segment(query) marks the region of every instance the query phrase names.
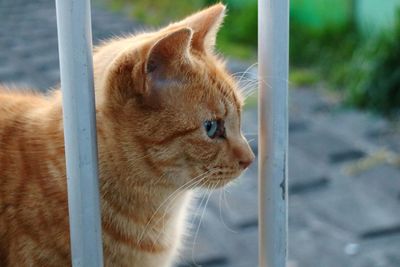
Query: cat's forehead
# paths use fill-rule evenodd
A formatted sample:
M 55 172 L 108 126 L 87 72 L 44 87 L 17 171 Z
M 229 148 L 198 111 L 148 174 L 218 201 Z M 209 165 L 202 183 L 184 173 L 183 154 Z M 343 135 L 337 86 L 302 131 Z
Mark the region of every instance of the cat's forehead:
M 202 102 L 205 104 L 207 111 L 211 113 L 214 118 L 226 118 L 228 114 L 241 117 L 240 116 L 242 105 L 241 94 L 238 92 L 236 83 L 230 75 L 222 70 L 218 72 L 212 71 L 204 72 L 198 84 L 193 84 L 191 89 L 194 94 L 198 95 L 198 101 Z
M 239 85 L 236 79 L 234 79 L 227 69 L 224 60 L 212 54 L 198 54 L 193 51 L 191 51 L 193 61 L 191 63 L 191 77 L 195 79 L 188 78 L 189 84 L 195 81 L 191 86 L 193 91 L 192 93 L 200 95 L 203 100 L 206 99 L 209 108 L 214 110 L 223 117 L 225 117 L 227 112 L 232 109 L 240 113 L 243 105 L 243 98 L 239 89 Z M 188 73 L 186 69 L 183 69 L 184 73 Z
M 215 100 L 216 104 L 216 108 L 218 109 L 219 113 L 223 113 L 225 118 L 228 112 L 233 109 L 240 113 L 243 103 L 242 98 L 238 89 L 238 84 L 227 71 L 224 65 L 217 61 L 211 68 L 208 64 L 208 70 L 205 78 L 206 82 L 206 85 L 204 89 L 211 96 L 211 100 Z

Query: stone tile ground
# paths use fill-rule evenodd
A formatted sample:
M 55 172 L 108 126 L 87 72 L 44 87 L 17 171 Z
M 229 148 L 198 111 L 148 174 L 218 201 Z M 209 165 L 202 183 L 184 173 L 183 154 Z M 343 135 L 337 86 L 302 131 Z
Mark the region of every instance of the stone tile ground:
M 289 181 L 290 185 L 289 216 L 289 257 L 293 266 L 308 267 L 393 267 L 400 266 L 400 159 L 400 131 L 396 126 L 381 118 L 368 114 L 341 108 L 335 99 L 318 90 L 297 88 L 290 91 L 290 126 Z M 192 234 L 185 242 L 185 249 L 178 265 L 182 267 L 192 266 L 219 267 L 257 267 L 258 248 L 257 241 L 257 167 L 255 163 L 243 177 L 226 189 L 214 192 L 208 201 L 199 197 L 193 209 Z M 1 0 L 0 5 L 0 81 L 45 90 L 59 82 L 56 22 L 54 0 Z M 94 43 L 109 37 L 138 30 L 139 25 L 121 15 L 111 13 L 95 6 L 93 10 L 93 25 Z M 254 107 L 245 111 L 244 122 L 244 131 L 252 143 L 253 150 L 257 151 L 257 116 Z M 242 64 L 229 64 L 233 71 L 242 71 L 247 68 Z M 247 74 L 254 77 L 254 69 Z M 202 222 L 197 230 L 201 216 Z

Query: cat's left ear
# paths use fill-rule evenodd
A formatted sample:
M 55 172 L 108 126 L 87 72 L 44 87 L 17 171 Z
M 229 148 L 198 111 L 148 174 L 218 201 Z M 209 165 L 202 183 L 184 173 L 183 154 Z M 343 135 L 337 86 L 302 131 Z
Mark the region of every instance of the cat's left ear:
M 188 17 L 182 21 L 177 23 L 179 25 L 188 27 L 193 29 L 193 35 L 191 44 L 193 49 L 202 52 L 213 52 L 216 42 L 216 37 L 219 29 L 222 24 L 225 15 L 226 9 L 225 5 L 219 3 L 192 15 Z
M 150 49 L 148 53 L 145 65 L 145 88 L 144 92 L 145 98 L 142 100 L 149 106 L 159 106 L 164 98 L 163 95 L 170 87 L 176 86 L 180 79 L 177 76 L 177 70 L 190 61 L 189 50 L 193 31 L 189 28 L 185 27 L 180 29 L 172 31 L 157 41 L 155 43 Z
M 152 77 L 153 79 L 168 76 L 167 74 L 171 71 L 171 67 L 173 67 L 174 63 L 179 62 L 185 61 L 188 57 L 189 50 L 190 44 L 192 37 L 192 30 L 186 27 L 174 31 L 168 34 L 162 38 L 157 41 L 151 48 L 148 54 L 145 69 L 146 67 L 146 73 Z

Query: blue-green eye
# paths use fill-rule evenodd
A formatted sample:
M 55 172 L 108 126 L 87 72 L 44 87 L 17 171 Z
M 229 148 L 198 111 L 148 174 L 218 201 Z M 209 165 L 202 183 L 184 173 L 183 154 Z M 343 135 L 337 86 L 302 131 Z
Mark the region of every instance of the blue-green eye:
M 225 132 L 224 121 L 220 120 L 208 120 L 204 122 L 204 126 L 207 134 L 209 138 L 213 139 L 218 137 L 221 138 L 225 138 Z

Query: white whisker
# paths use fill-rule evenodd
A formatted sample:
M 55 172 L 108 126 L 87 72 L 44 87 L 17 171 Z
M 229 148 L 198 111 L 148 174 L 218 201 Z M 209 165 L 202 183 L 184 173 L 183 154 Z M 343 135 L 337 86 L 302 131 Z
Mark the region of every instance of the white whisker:
M 229 227 L 228 226 L 225 222 L 222 215 L 222 209 L 221 205 L 222 197 L 222 193 L 225 191 L 221 190 L 220 189 L 219 200 L 219 215 L 221 223 L 222 223 L 227 230 L 233 233 L 238 233 L 238 232 L 234 230 Z
M 209 201 L 214 189 L 216 188 L 218 184 L 215 185 L 215 186 L 210 189 L 209 190 L 209 195 L 206 202 L 201 216 L 200 219 L 195 235 L 192 248 L 192 260 L 194 265 L 199 267 L 201 266 L 197 264 L 194 258 L 194 249 L 196 242 L 197 238 L 200 228 L 202 221 L 203 218 L 206 210 L 207 205 Z
M 150 224 L 156 215 L 159 211 L 171 198 L 175 198 L 175 196 L 186 189 L 190 188 L 193 185 L 200 183 L 207 174 L 213 170 L 214 169 L 211 169 L 191 179 L 187 182 L 185 183 L 177 189 L 162 202 L 155 211 L 152 215 L 149 220 L 145 226 L 143 231 L 141 235 L 139 236 L 138 241 L 138 245 L 141 242 Z M 199 176 L 203 178 L 199 180 L 195 180 L 199 178 Z

